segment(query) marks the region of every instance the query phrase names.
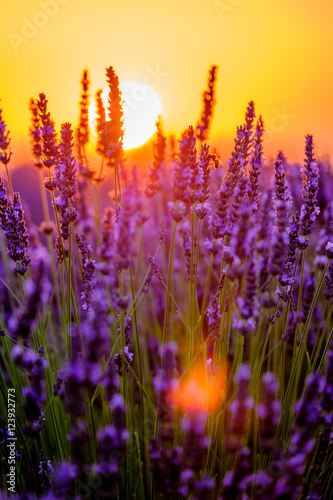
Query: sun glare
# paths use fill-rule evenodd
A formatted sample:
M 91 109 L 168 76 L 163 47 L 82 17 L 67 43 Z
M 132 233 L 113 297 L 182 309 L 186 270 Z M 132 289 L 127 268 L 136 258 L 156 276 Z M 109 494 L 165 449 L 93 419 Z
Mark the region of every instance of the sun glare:
M 149 140 L 155 132 L 155 125 L 159 115 L 162 113 L 162 107 L 160 99 L 154 90 L 146 85 L 135 82 L 120 82 L 119 87 L 123 97 L 124 127 L 124 137 L 123 146 L 124 150 L 132 149 L 141 146 Z M 96 127 L 96 105 L 93 101 L 89 107 L 89 125 L 94 135 L 96 135 L 95 129 Z M 106 110 L 108 106 L 108 99 L 109 89 L 105 88 L 102 93 L 102 99 Z
M 177 406 L 180 411 L 195 412 L 209 410 L 213 409 L 222 402 L 225 394 L 226 364 L 225 366 L 221 366 L 214 376 L 209 376 L 205 367 L 201 366 L 197 366 L 193 371 L 191 376 L 188 380 L 182 381 L 168 393 L 168 402 Z

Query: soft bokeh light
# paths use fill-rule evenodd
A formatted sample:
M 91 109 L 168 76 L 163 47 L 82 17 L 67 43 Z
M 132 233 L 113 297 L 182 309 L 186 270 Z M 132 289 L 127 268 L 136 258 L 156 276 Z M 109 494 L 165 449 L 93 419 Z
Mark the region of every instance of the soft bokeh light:
M 171 390 L 168 395 L 168 399 L 169 403 L 175 405 L 181 411 L 194 412 L 212 410 L 224 400 L 225 391 L 226 365 L 219 367 L 215 374 L 209 374 L 207 367 L 203 365 L 197 365 L 191 372 L 189 377 L 181 380 L 179 384 Z

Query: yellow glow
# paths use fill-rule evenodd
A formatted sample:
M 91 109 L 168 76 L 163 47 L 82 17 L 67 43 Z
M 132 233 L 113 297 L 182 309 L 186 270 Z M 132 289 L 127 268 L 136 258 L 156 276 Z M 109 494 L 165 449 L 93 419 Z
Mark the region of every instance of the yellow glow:
M 224 390 L 225 388 L 226 366 L 220 366 L 216 374 L 211 376 L 207 372 L 207 368 L 204 366 L 197 366 L 193 371 L 189 380 L 181 381 L 175 389 L 171 390 L 168 396 L 168 402 L 177 406 L 180 411 L 195 412 L 209 410 L 211 410 L 222 402 L 225 394 Z
M 162 113 L 162 106 L 159 98 L 155 91 L 146 85 L 134 82 L 121 82 L 119 85 L 123 98 L 124 126 L 124 137 L 123 146 L 124 150 L 132 149 L 141 146 L 150 139 L 155 132 L 155 125 L 159 115 Z M 91 130 L 95 136 L 96 120 L 96 106 L 94 100 L 89 107 L 89 122 Z M 106 111 L 108 106 L 108 100 L 109 88 L 104 88 L 102 94 L 102 98 Z
M 264 156 L 268 158 L 282 148 L 290 161 L 302 161 L 305 133 L 314 134 L 316 156 L 333 153 L 332 131 L 333 127 L 333 67 L 331 63 L 333 2 L 329 0 L 315 2 L 308 0 L 212 0 L 208 2 L 179 1 L 159 2 L 152 0 L 113 2 L 102 0 L 96 3 L 86 0 L 18 0 L 14 2 L 2 2 L 2 17 L 5 21 L 0 26 L 2 68 L 4 75 L 0 82 L 0 95 L 4 118 L 11 133 L 14 154 L 11 161 L 13 166 L 30 160 L 30 147 L 27 133 L 29 121 L 28 101 L 43 91 L 49 101 L 49 109 L 57 127 L 67 121 L 77 126 L 81 75 L 84 68 L 88 68 L 91 82 L 91 95 L 106 85 L 105 68 L 112 64 L 120 80 L 141 82 L 155 90 L 163 103 L 163 121 L 166 134 L 173 133 L 180 137 L 181 132 L 198 120 L 201 110 L 201 96 L 207 80 L 207 72 L 212 63 L 219 66 L 216 93 L 217 102 L 210 137 L 224 161 L 230 155 L 237 125 L 242 124 L 247 103 L 254 99 L 257 114 L 262 114 L 267 129 Z

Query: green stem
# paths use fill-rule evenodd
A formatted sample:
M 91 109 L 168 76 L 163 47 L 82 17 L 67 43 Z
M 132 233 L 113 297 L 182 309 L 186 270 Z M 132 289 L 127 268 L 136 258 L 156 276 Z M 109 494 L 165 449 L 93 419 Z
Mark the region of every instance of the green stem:
M 172 235 L 171 240 L 170 252 L 169 257 L 168 275 L 165 306 L 164 322 L 163 326 L 162 343 L 163 347 L 165 345 L 167 333 L 168 326 L 169 312 L 170 302 L 171 284 L 173 272 L 173 268 L 174 254 L 175 246 L 176 228 L 177 226 L 175 221 L 173 221 Z M 161 361 L 161 365 L 163 368 L 163 355 Z

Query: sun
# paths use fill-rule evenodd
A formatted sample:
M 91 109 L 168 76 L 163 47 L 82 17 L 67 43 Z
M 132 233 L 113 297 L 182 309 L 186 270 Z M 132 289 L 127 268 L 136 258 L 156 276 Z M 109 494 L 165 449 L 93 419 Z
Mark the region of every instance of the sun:
M 162 115 L 162 106 L 159 97 L 155 91 L 146 85 L 135 82 L 120 82 L 119 86 L 123 99 L 124 127 L 124 133 L 123 150 L 129 150 L 141 146 L 149 140 L 156 131 L 155 125 L 159 115 Z M 94 135 L 96 135 L 95 129 L 96 125 L 96 105 L 93 101 L 89 107 L 89 125 Z M 105 88 L 102 93 L 102 98 L 105 108 L 107 110 L 109 89 Z

